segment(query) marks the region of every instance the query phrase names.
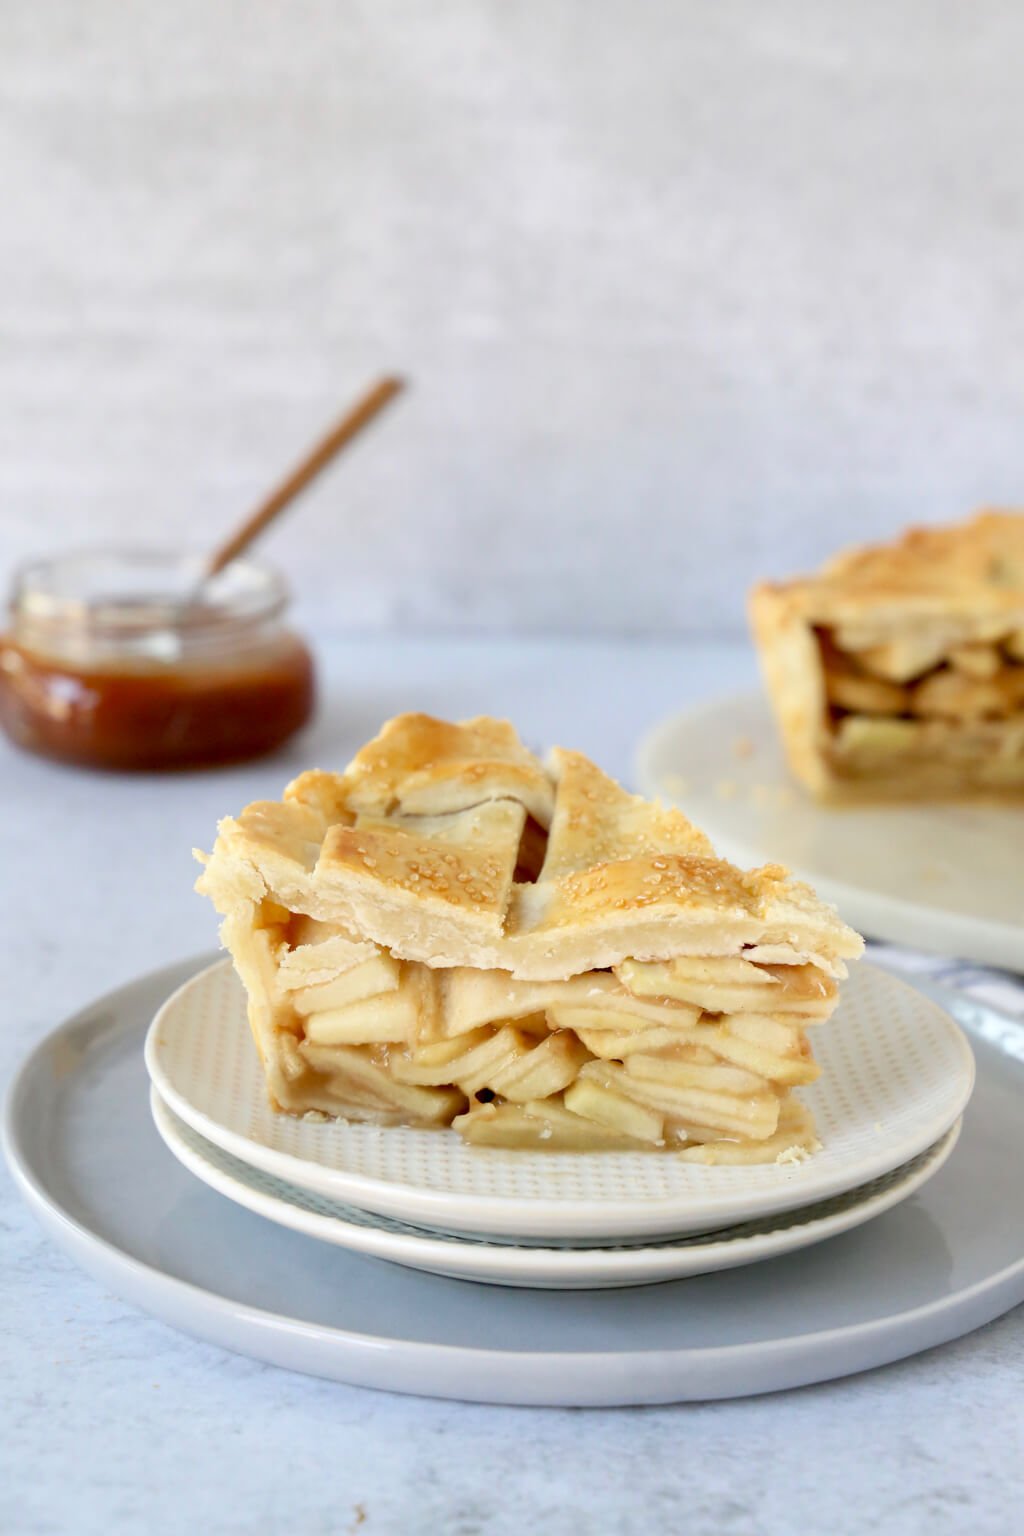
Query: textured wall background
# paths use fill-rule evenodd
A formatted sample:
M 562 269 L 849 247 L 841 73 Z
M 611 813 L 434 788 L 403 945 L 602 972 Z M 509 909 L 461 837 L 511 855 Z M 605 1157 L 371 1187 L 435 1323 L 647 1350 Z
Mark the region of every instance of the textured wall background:
M 1024 501 L 1023 9 L 1012 1 L 872 0 L 854 7 L 757 0 L 533 0 L 238 0 L 129 5 L 120 0 L 2 0 L 0 21 L 0 557 L 91 539 L 206 540 L 225 526 L 377 370 L 404 369 L 417 388 L 268 546 L 290 571 L 312 616 L 335 625 L 722 630 L 740 625 L 743 587 L 757 574 L 806 565 L 849 537 L 883 532 L 916 517 L 952 518 L 981 500 Z

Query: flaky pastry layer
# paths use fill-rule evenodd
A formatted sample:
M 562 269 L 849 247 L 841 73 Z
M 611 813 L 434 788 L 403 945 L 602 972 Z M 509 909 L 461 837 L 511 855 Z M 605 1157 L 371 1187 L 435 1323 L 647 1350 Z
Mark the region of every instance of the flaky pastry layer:
M 336 924 L 405 958 L 436 967 L 462 966 L 501 970 L 520 978 L 557 979 L 608 967 L 630 958 L 662 959 L 681 954 L 728 955 L 750 945 L 784 948 L 839 974 L 844 960 L 860 952 L 860 941 L 812 891 L 775 865 L 744 872 L 716 856 L 707 839 L 681 813 L 630 795 L 581 754 L 555 749 L 546 767 L 523 747 L 508 723 L 476 720 L 456 725 L 407 714 L 390 723 L 341 775 L 311 772 L 290 783 L 281 802 L 257 802 L 222 823 L 198 886 L 224 915 L 268 897 L 290 911 Z M 387 763 L 383 790 L 366 764 Z M 519 797 L 525 776 L 529 804 Z

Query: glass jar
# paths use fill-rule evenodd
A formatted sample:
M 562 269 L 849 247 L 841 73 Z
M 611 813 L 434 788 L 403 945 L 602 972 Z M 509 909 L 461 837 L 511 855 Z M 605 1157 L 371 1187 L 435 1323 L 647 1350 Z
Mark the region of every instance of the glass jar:
M 8 632 L 0 641 L 0 722 L 13 742 L 34 752 L 75 763 L 111 769 L 174 769 L 239 761 L 272 751 L 310 719 L 314 696 L 313 664 L 307 647 L 282 621 L 289 599 L 282 579 L 269 568 L 241 558 L 204 584 L 200 556 L 120 549 L 72 554 L 30 563 L 15 574 Z

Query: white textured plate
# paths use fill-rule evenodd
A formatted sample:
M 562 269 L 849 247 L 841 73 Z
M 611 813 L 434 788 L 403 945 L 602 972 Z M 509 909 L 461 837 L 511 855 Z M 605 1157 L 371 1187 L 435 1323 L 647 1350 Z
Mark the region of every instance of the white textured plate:
M 789 775 L 767 700 L 755 693 L 715 701 L 667 720 L 646 737 L 637 754 L 636 775 L 641 792 L 677 803 L 709 836 L 720 853 L 744 866 L 780 861 L 807 880 L 856 927 L 878 938 L 1012 969 L 1024 967 L 1024 803 L 934 803 L 826 808 L 813 801 Z
M 255 1169 L 205 1140 L 176 1117 L 151 1087 L 151 1110 L 156 1127 L 167 1147 L 189 1171 L 230 1200 L 282 1226 L 348 1250 L 439 1275 L 485 1283 L 542 1289 L 602 1289 L 656 1283 L 740 1267 L 807 1247 L 869 1221 L 915 1193 L 944 1165 L 955 1145 L 962 1125 L 959 1119 L 936 1144 L 900 1168 L 846 1194 L 764 1222 L 746 1223 L 701 1237 L 671 1239 L 653 1246 L 598 1248 L 519 1246 L 427 1231 L 313 1195 Z
M 775 1214 L 834 1196 L 878 1177 L 917 1156 L 946 1132 L 963 1111 L 973 1084 L 973 1057 L 960 1030 L 938 1006 L 898 980 L 861 962 L 854 967 L 835 1015 L 813 1037 L 823 1076 L 803 1095 L 813 1108 L 824 1149 L 800 1164 L 716 1168 L 690 1163 L 668 1153 L 553 1153 L 470 1147 L 451 1131 L 309 1121 L 272 1112 L 246 1018 L 244 994 L 228 960 L 188 981 L 157 1013 L 146 1040 L 146 1064 L 154 1085 L 175 1114 L 204 1138 L 251 1165 L 319 1195 L 422 1226 L 482 1234 L 616 1242 L 628 1238 L 692 1233 Z
M 869 1369 L 956 1338 L 1024 1300 L 1024 1118 L 1024 1065 L 982 1040 L 978 1042 L 978 1083 L 954 1157 L 917 1195 L 856 1230 L 793 1254 L 719 1274 L 623 1290 L 564 1292 L 490 1287 L 416 1272 L 339 1249 L 271 1224 L 215 1194 L 170 1157 L 152 1125 L 141 1050 L 147 1023 L 162 999 L 198 967 L 193 960 L 141 978 L 98 1000 L 38 1044 L 12 1082 L 4 1117 L 4 1150 L 20 1190 L 50 1237 L 105 1286 L 183 1331 L 281 1367 L 363 1386 L 487 1402 L 583 1406 L 695 1401 L 771 1392 Z

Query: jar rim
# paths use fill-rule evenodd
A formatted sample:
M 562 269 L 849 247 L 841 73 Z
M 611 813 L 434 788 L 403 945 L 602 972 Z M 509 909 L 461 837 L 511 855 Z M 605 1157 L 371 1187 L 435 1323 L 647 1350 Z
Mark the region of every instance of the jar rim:
M 216 575 L 203 582 L 207 555 L 183 550 L 112 545 L 82 548 L 27 560 L 13 572 L 10 603 L 13 616 L 35 622 L 83 626 L 109 635 L 137 633 L 143 628 L 184 629 L 193 637 L 242 623 L 267 621 L 282 613 L 290 597 L 284 579 L 272 566 L 241 556 Z

